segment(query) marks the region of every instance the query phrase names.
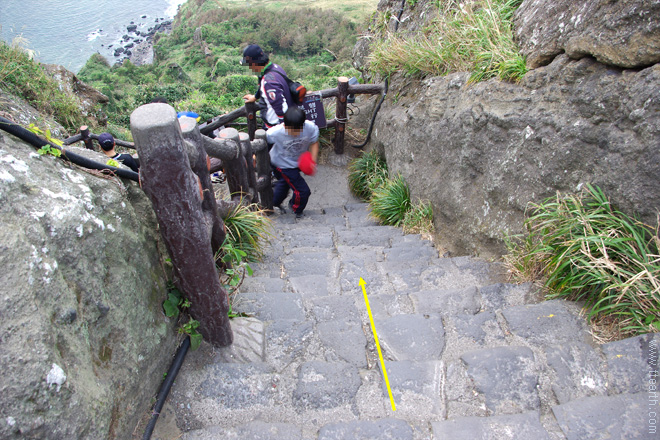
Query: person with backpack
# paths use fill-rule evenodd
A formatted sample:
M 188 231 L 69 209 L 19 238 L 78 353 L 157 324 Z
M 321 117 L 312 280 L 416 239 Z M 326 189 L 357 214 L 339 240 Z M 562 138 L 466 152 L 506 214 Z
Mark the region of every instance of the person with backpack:
M 259 102 L 260 112 L 266 130 L 283 122 L 285 112 L 292 107 L 296 107 L 296 104 L 291 94 L 289 86 L 290 81 L 286 73 L 282 67 L 269 61 L 269 57 L 265 53 L 259 45 L 253 44 L 246 47 L 243 52 L 243 57 L 241 61 L 241 65 L 247 65 L 251 71 L 258 75 L 258 90 L 254 95 L 248 94 L 243 97 L 245 102 Z

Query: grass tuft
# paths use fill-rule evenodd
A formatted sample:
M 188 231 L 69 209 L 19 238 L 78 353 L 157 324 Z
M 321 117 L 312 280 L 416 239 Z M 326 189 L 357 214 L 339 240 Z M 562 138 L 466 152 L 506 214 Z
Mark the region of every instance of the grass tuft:
M 581 193 L 573 195 L 558 195 L 532 207 L 531 214 L 524 223 L 529 235 L 508 240 L 509 253 L 505 258 L 505 263 L 515 278 L 521 280 L 543 278 L 547 299 L 562 298 L 585 301 L 585 307 L 592 322 L 615 322 L 617 333 L 624 336 L 660 331 L 660 241 L 657 230 L 615 209 L 599 188 L 588 185 Z
M 523 0 L 480 0 L 460 2 L 456 0 L 445 0 L 440 6 L 438 17 L 419 35 L 411 38 L 399 35 L 386 34 L 375 41 L 369 61 L 369 69 L 384 76 L 388 76 L 397 71 L 413 76 L 436 75 L 445 75 L 449 73 L 466 71 L 471 72 L 470 81 L 475 82 L 495 77 L 505 80 L 516 81 L 526 73 L 525 58 L 521 55 L 513 37 L 512 22 L 513 14 Z
M 259 207 L 255 204 L 246 205 L 242 204 L 238 204 L 228 215 L 224 220 L 227 232 L 226 241 L 232 249 L 237 249 L 246 253 L 244 260 L 247 262 L 255 262 L 262 259 L 264 247 L 270 234 L 271 225 L 271 221 Z
M 388 180 L 381 186 L 374 190 L 370 201 L 371 211 L 371 215 L 378 220 L 381 224 L 393 226 L 399 226 L 403 221 L 407 212 L 412 208 L 409 187 L 403 178 L 399 174 L 396 178 Z
M 388 179 L 388 172 L 387 165 L 383 157 L 374 151 L 370 151 L 361 155 L 352 161 L 349 165 L 349 173 L 348 180 L 351 191 L 359 198 L 366 201 L 370 200 L 374 190 L 382 185 Z
M 410 210 L 406 213 L 402 222 L 403 230 L 405 234 L 427 234 L 431 233 L 435 230 L 433 222 L 433 210 L 430 202 L 419 201 L 419 202 L 413 205 Z

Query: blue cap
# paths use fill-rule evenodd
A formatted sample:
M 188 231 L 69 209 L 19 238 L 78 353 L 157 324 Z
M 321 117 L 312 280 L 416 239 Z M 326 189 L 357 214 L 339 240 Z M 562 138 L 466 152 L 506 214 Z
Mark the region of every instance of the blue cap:
M 255 44 L 253 44 L 246 47 L 243 52 L 243 57 L 240 64 L 242 65 L 246 65 L 250 63 L 262 64 L 266 64 L 269 59 L 260 46 Z

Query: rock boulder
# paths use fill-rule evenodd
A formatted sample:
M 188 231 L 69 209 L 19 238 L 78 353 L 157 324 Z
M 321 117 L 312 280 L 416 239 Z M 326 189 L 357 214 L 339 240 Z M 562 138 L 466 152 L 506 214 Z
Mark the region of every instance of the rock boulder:
M 109 101 L 108 97 L 92 87 L 79 80 L 76 75 L 60 65 L 45 65 L 46 72 L 59 84 L 61 89 L 76 97 L 83 115 L 104 125 L 107 119 L 97 104 L 103 104 Z
M 575 1 L 571 0 L 524 0 L 515 14 L 515 34 L 521 47 L 522 54 L 527 56 L 527 67 L 532 68 L 546 65 L 559 54 L 564 53 L 575 59 L 590 55 L 605 64 L 626 68 L 634 68 L 647 67 L 660 61 L 660 0 L 628 0 L 624 1 L 600 0 Z
M 391 82 L 390 95 L 397 95 L 397 101 L 386 100 L 378 115 L 371 141 L 384 152 L 391 172 L 401 173 L 410 185 L 413 196 L 431 200 L 441 245 L 456 253 L 501 254 L 504 250 L 501 239 L 507 234 L 521 233 L 525 210 L 529 202 L 539 202 L 557 191 L 574 192 L 588 182 L 600 186 L 618 207 L 628 213 L 637 212 L 648 224 L 655 224 L 660 204 L 660 104 L 660 64 L 638 71 L 624 70 L 603 65 L 590 58 L 575 61 L 562 54 L 548 66 L 532 70 L 517 84 L 494 80 L 468 85 L 468 74 L 461 73 L 415 81 L 399 77 Z
M 175 324 L 162 313 L 162 303 L 166 297 L 166 276 L 155 216 L 147 198 L 134 182 L 106 178 L 83 171 L 49 155 L 39 156 L 33 147 L 0 130 L 0 283 L 3 287 L 0 297 L 0 366 L 3 372 L 0 378 L 0 439 L 129 439 L 139 421 L 150 414 L 150 406 L 176 349 Z

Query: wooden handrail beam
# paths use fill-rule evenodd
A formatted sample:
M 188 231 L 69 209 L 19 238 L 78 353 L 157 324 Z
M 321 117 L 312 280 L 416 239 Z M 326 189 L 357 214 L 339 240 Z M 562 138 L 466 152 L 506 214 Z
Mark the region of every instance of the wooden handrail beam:
M 247 112 L 245 106 L 244 106 L 224 115 L 218 117 L 210 122 L 201 124 L 200 127 L 200 132 L 204 135 L 208 135 L 212 134 L 214 130 L 231 122 L 240 117 L 247 117 Z

